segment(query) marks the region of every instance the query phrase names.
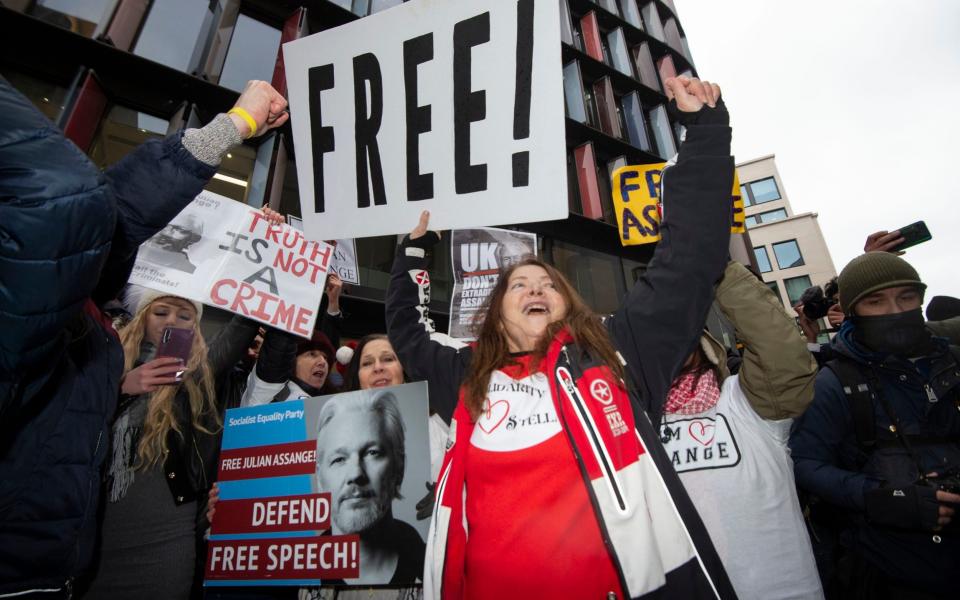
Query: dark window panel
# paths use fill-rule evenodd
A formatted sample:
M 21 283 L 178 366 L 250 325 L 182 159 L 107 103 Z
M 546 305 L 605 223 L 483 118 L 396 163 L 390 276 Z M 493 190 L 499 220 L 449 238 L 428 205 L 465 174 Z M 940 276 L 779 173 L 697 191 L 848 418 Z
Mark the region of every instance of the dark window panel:
M 238 17 L 218 85 L 240 92 L 249 80 L 260 80 L 271 81 L 280 44 L 281 31 L 277 28 L 271 27 L 242 14 Z
M 640 81 L 646 86 L 659 92 L 662 89 L 658 75 L 657 69 L 655 65 L 647 42 L 644 42 L 633 48 L 633 55 Z
M 620 127 L 620 123 L 615 103 L 615 98 L 611 81 L 609 77 L 603 77 L 595 82 L 593 88 L 596 101 L 601 128 L 606 134 L 619 138 L 623 136 Z
M 583 89 L 583 83 L 578 62 L 572 61 L 564 66 L 563 72 L 564 92 L 566 109 L 568 117 L 581 123 L 587 123 L 587 113 Z
M 785 286 L 790 306 L 796 305 L 799 301 L 804 291 L 809 288 L 812 284 L 809 276 L 804 275 L 804 276 L 784 279 L 784 286 Z
M 644 109 L 640 101 L 638 92 L 634 91 L 626 95 L 622 99 L 623 115 L 626 127 L 628 141 L 633 145 L 647 152 L 651 151 L 650 139 L 648 134 Z
M 584 50 L 587 54 L 599 61 L 604 61 L 604 55 L 602 41 L 595 12 L 591 11 L 581 18 L 580 23 L 583 36 Z
M 664 159 L 668 160 L 674 156 L 677 151 L 671 128 L 664 105 L 659 105 L 649 111 L 649 119 L 654 138 L 656 141 L 658 155 Z
M 626 292 L 623 270 L 620 259 L 615 256 L 598 252 L 584 247 L 554 240 L 552 251 L 554 265 L 565 274 L 586 302 L 597 312 L 603 314 L 611 313 L 617 309 Z
M 661 42 L 665 41 L 665 35 L 662 23 L 660 19 L 658 9 L 655 2 L 651 1 L 641 8 L 641 12 L 645 26 L 645 31 Z
M 596 219 L 603 219 L 603 208 L 600 193 L 596 160 L 593 144 L 589 142 L 578 147 L 574 150 L 579 184 L 582 213 L 585 217 Z

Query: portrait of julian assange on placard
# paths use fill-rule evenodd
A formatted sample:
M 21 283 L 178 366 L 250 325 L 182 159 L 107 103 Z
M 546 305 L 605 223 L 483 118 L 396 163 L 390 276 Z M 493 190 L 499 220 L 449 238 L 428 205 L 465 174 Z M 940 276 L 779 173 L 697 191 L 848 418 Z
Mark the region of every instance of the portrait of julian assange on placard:
M 417 520 L 416 505 L 423 497 L 430 478 L 427 389 L 425 381 L 386 388 L 371 389 L 333 395 L 314 403 L 307 403 L 307 422 L 316 424 L 317 465 L 313 484 L 315 492 L 328 492 L 331 498 L 331 534 L 336 535 L 359 535 L 360 573 L 359 578 L 339 581 L 324 580 L 323 585 L 398 585 L 418 583 L 422 580 L 425 543 L 429 526 L 429 520 Z

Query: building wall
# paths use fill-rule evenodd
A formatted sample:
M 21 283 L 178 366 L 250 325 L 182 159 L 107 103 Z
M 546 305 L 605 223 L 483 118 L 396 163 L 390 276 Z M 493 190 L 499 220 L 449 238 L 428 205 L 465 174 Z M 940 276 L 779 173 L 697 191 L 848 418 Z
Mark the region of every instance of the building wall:
M 792 314 L 792 306 L 805 288 L 811 285 L 823 285 L 836 275 L 836 270 L 819 225 L 816 213 L 794 213 L 784 184 L 776 167 L 774 154 L 737 165 L 742 189 L 745 199 L 745 211 L 749 235 L 765 282 L 776 286 L 777 292 L 786 309 Z M 802 265 L 790 266 L 797 257 L 792 250 L 790 241 L 795 241 Z M 754 202 L 772 197 L 774 193 L 780 198 L 767 201 Z M 772 179 L 775 184 L 775 193 L 768 180 Z M 765 251 L 766 260 L 762 259 Z

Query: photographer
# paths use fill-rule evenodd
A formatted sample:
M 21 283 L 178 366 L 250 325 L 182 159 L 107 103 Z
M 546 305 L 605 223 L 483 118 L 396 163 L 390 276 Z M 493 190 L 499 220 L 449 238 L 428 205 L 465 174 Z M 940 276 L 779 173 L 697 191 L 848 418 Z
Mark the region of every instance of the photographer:
M 807 347 L 816 359 L 818 367 L 822 367 L 825 363 L 834 357 L 829 345 L 818 343 L 818 337 L 821 332 L 820 320 L 826 316 L 833 331 L 843 323 L 843 314 L 837 299 L 838 284 L 836 276 L 822 287 L 818 286 L 813 286 L 804 291 L 798 303 L 792 307 L 797 315 L 797 323 L 808 343 Z
M 890 252 L 870 252 L 851 261 L 839 275 L 839 302 L 846 318 L 831 347 L 837 358 L 827 363 L 817 376 L 814 402 L 798 421 L 790 439 L 798 486 L 846 514 L 835 584 L 842 597 L 871 598 L 927 598 L 956 597 L 955 575 L 960 569 L 960 538 L 954 516 L 959 502 L 957 470 L 960 465 L 960 415 L 956 408 L 960 398 L 960 349 L 931 334 L 920 311 L 926 286 L 911 265 Z

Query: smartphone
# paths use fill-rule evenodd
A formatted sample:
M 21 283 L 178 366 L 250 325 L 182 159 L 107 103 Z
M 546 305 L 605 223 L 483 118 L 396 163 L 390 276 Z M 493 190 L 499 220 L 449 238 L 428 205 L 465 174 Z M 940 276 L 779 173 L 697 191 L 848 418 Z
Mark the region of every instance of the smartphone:
M 189 360 L 193 344 L 194 330 L 190 329 L 168 327 L 163 330 L 156 354 L 157 358 L 164 357 L 173 357 L 181 359 L 184 369 L 176 373 L 176 381 L 182 382 L 186 364 Z
M 903 250 L 921 243 L 931 240 L 932 236 L 929 231 L 924 221 L 919 221 L 898 229 L 902 238 L 904 238 L 904 242 L 891 250 L 898 251 Z

